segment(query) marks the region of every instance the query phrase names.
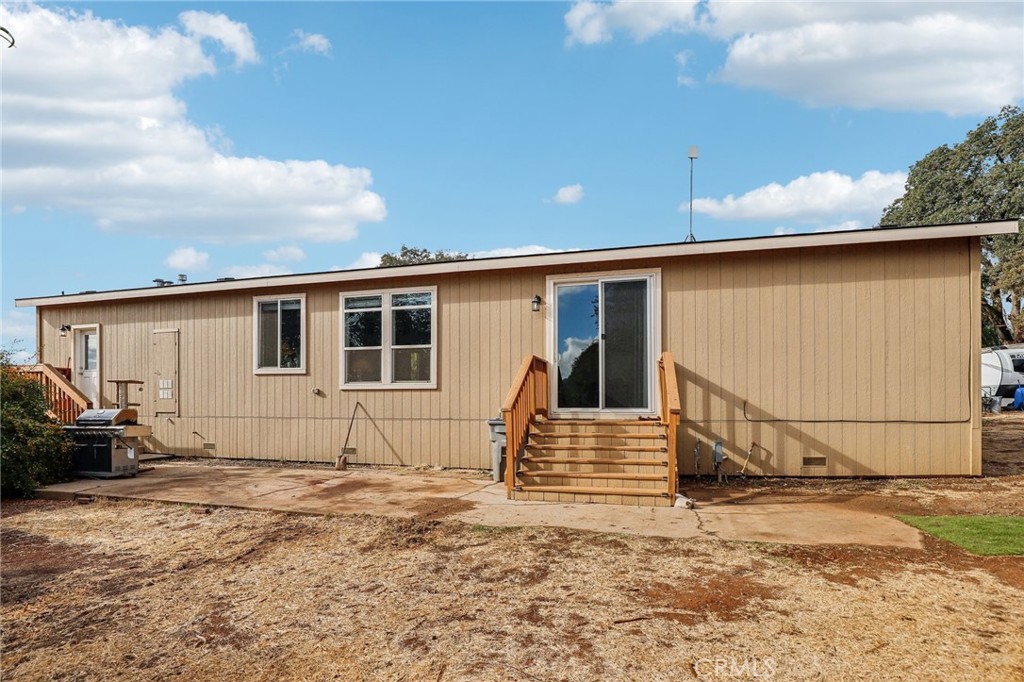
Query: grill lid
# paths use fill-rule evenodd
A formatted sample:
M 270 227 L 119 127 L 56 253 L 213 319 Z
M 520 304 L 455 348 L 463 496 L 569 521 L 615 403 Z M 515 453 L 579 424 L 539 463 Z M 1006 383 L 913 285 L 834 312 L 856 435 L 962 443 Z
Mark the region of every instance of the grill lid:
M 109 408 L 107 409 L 92 409 L 83 411 L 76 421 L 76 426 L 114 426 L 122 424 L 134 424 L 137 420 L 137 410 L 129 408 Z

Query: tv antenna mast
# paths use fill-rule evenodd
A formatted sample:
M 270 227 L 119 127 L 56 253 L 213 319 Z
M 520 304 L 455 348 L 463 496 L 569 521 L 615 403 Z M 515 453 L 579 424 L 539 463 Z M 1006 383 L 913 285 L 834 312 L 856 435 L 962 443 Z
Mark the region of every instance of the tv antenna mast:
M 684 242 L 696 242 L 693 231 L 693 188 L 694 166 L 694 162 L 699 156 L 699 150 L 697 146 L 690 146 L 688 152 L 688 156 L 690 163 L 690 188 L 689 211 L 689 235 Z

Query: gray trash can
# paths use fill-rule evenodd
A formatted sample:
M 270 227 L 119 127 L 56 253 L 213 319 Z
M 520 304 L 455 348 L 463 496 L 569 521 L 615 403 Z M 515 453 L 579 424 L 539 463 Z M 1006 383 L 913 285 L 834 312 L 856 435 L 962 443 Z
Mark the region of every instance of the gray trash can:
M 490 431 L 492 477 L 494 481 L 499 482 L 504 480 L 506 451 L 507 440 L 505 422 L 501 417 L 487 420 L 487 424 Z

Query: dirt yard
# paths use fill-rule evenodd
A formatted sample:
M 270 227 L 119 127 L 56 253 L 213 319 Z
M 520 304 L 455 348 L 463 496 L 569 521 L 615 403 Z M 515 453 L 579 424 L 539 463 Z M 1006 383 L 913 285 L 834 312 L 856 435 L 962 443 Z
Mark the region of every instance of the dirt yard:
M 3 641 L 0 675 L 6 680 L 523 680 L 1024 680 L 1024 558 L 980 558 L 928 537 L 922 550 L 841 546 L 807 546 L 648 538 L 557 529 L 472 527 L 436 517 L 399 520 L 358 515 L 329 518 L 125 502 L 3 502 L 0 597 Z M 1024 456 L 1019 435 L 1024 418 L 1004 415 L 986 429 L 987 448 L 995 432 L 1006 446 L 995 477 L 912 481 L 748 482 L 706 493 L 753 504 L 758 499 L 828 498 L 882 513 L 1024 513 Z

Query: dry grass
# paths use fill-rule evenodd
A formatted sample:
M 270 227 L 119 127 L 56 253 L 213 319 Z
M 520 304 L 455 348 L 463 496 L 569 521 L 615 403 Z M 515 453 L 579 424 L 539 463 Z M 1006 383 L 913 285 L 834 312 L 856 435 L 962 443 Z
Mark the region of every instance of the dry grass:
M 103 502 L 81 505 L 36 502 L 3 507 L 3 679 L 58 679 L 379 680 L 614 680 L 749 679 L 771 667 L 776 679 L 912 679 L 1003 680 L 1024 678 L 1024 572 L 1018 559 L 974 557 L 931 539 L 923 551 L 840 547 L 813 548 L 631 537 L 553 529 L 492 529 L 418 518 L 401 520 L 361 516 L 317 518 L 221 509 L 208 511 L 163 505 Z M 715 675 L 715 658 L 746 666 L 746 675 L 732 676 L 727 664 Z
M 3 504 L 0 613 L 4 636 L 0 672 L 4 680 L 430 680 L 979 680 L 1024 680 L 1024 557 L 974 557 L 952 545 L 926 537 L 923 550 L 839 546 L 792 546 L 633 537 L 556 529 L 475 527 L 434 520 L 438 510 L 415 510 L 420 516 L 404 520 L 357 516 L 325 518 L 123 502 L 85 505 L 37 501 Z M 760 481 L 706 493 L 825 499 L 879 513 L 1024 514 L 1024 415 L 1001 415 L 985 421 L 986 478 L 864 481 Z

